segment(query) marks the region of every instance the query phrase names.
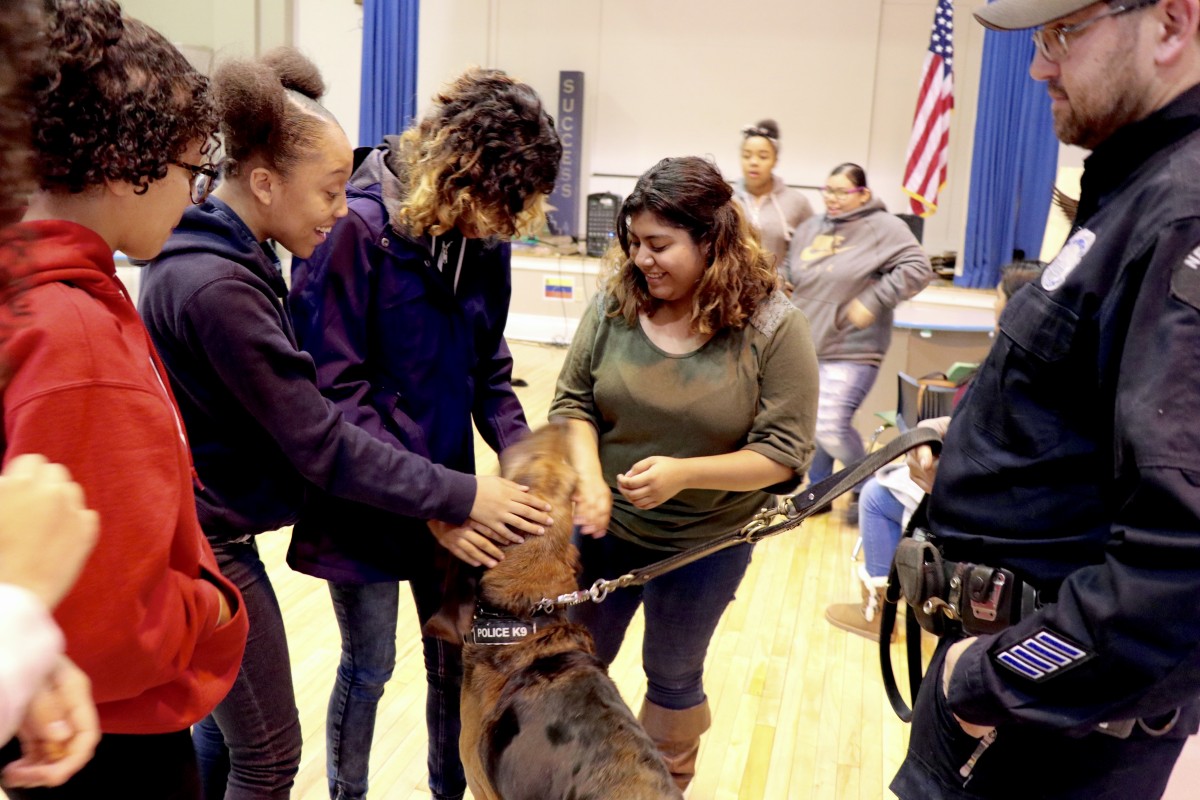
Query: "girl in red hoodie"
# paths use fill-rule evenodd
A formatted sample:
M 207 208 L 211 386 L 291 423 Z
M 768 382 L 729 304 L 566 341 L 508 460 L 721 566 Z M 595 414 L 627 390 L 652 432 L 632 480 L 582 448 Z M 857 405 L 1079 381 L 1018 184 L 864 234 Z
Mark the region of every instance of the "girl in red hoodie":
M 23 295 L 1 311 L 11 332 L 0 355 L 10 374 L 2 397 L 4 463 L 23 453 L 40 453 L 67 466 L 100 518 L 100 537 L 77 582 L 55 611 L 69 657 L 90 677 L 103 735 L 93 760 L 59 790 L 38 790 L 36 797 L 198 798 L 199 794 L 189 726 L 207 714 L 229 689 L 241 658 L 248 623 L 236 589 L 221 576 L 197 521 L 186 437 L 161 366 L 126 291 L 115 276 L 113 250 L 144 260 L 157 254 L 189 202 L 203 200 L 212 170 L 204 161 L 204 147 L 216 123 L 205 80 L 158 32 L 122 14 L 112 0 L 55 0 L 47 10 L 49 52 L 31 110 L 36 175 L 40 184 L 21 223 L 7 230 L 1 243 Z M 12 798 L 34 797 L 22 789 L 5 787 Z

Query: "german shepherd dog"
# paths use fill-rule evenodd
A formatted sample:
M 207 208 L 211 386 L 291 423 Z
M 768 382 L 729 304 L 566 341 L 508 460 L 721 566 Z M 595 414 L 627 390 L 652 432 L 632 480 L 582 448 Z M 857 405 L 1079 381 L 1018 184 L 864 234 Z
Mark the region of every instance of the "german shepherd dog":
M 577 476 L 567 460 L 567 426 L 553 423 L 539 429 L 501 454 L 502 475 L 552 503 L 554 524 L 543 536 L 527 536 L 524 543 L 507 547 L 504 560 L 480 576 L 476 593 L 464 603 L 450 603 L 426 624 L 426 631 L 463 644 L 464 679 L 462 688 L 460 753 L 469 786 L 475 800 L 678 800 L 682 798 L 652 742 L 621 697 L 602 662 L 594 655 L 593 639 L 584 627 L 568 622 L 561 610 L 549 615 L 531 614 L 538 601 L 577 589 L 578 551 L 572 543 L 572 500 Z

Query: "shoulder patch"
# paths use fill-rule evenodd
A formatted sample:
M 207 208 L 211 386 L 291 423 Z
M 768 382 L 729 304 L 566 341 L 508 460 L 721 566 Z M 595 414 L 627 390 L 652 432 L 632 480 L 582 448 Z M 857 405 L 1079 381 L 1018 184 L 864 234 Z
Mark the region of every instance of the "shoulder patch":
M 993 654 L 993 659 L 1002 666 L 1025 679 L 1039 683 L 1059 675 L 1091 659 L 1095 655 L 1065 636 L 1045 628 L 1041 628 L 1023 640 Z
M 1171 295 L 1180 301 L 1200 311 L 1200 246 L 1196 246 L 1175 269 L 1171 278 L 1170 289 Z
M 795 311 L 795 307 L 783 292 L 777 290 L 760 303 L 750 320 L 750 324 L 768 338 L 772 337 L 783 320 L 789 313 Z
M 1048 291 L 1054 291 L 1064 283 L 1069 275 L 1079 264 L 1097 239 L 1095 233 L 1085 228 L 1078 231 L 1071 236 L 1055 258 L 1044 271 L 1041 278 L 1041 286 Z

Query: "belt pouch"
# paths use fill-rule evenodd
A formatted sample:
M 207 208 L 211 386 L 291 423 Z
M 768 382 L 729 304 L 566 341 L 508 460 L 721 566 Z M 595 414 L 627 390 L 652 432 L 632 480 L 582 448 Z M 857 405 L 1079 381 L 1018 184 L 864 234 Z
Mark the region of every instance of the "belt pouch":
M 926 609 L 926 602 L 932 598 L 946 598 L 946 578 L 941 554 L 931 542 L 904 536 L 900 541 L 894 556 L 894 566 L 901 594 L 908 605 L 908 613 L 914 614 L 923 629 L 939 637 L 945 633 L 945 617 L 934 607 L 931 614 Z

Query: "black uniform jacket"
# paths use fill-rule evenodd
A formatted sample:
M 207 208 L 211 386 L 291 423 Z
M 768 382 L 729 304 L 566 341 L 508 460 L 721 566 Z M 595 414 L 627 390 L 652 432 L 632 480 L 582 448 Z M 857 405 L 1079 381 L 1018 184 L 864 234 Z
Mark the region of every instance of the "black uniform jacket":
M 1085 732 L 1100 721 L 1150 716 L 1191 704 L 1200 692 L 1200 85 L 1149 117 L 1111 135 L 1086 161 L 1079 215 L 1073 235 L 1039 282 L 1018 290 L 1003 313 L 995 344 L 958 410 L 946 437 L 930 508 L 930 526 L 949 558 L 1006 567 L 1041 590 L 1048 606 L 998 635 L 982 637 L 959 661 L 948 698 L 955 713 L 971 722 L 996 725 L 1020 721 Z M 1187 710 L 1174 736 L 1195 731 L 1195 714 Z

